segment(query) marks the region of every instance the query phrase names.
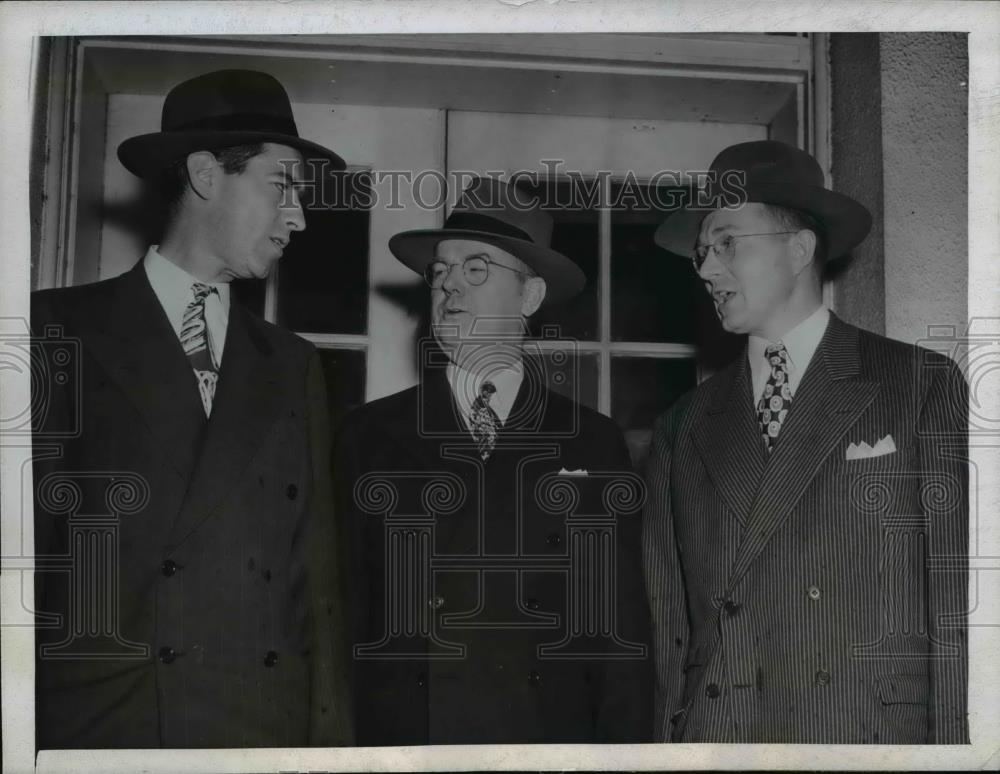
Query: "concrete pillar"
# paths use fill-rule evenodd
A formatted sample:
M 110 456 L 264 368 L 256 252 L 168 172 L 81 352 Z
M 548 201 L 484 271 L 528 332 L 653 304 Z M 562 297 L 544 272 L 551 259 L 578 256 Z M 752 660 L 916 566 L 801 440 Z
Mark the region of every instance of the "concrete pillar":
M 837 278 L 834 297 L 837 310 L 848 321 L 901 340 L 915 342 L 926 336 L 928 325 L 954 325 L 963 330 L 967 319 L 968 266 L 967 195 L 967 88 L 968 76 L 967 35 L 960 33 L 832 34 L 830 43 L 832 172 L 835 188 L 858 199 L 871 209 L 875 221 L 872 232 Z

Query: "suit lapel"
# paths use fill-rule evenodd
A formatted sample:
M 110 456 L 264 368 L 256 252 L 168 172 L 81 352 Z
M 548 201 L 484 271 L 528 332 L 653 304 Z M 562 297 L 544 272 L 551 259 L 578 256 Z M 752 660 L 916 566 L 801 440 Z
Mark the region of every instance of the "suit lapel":
M 552 413 L 548 411 L 547 390 L 543 380 L 544 364 L 537 358 L 524 356 L 522 360 L 523 376 L 516 396 L 513 402 L 505 424 L 501 427 L 498 436 L 498 443 L 502 443 L 507 435 L 530 432 L 539 433 L 548 429 L 547 421 Z
M 745 353 L 729 369 L 729 373 L 721 378 L 703 417 L 693 426 L 693 438 L 708 473 L 727 506 L 741 524 L 745 524 L 760 483 L 766 460 L 766 455 L 753 406 L 750 370 Z
M 860 358 L 857 329 L 831 315 L 827 330 L 796 392 L 790 412 L 765 469 L 751 512 L 746 535 L 737 553 L 730 579 L 730 587 L 738 583 L 769 540 L 788 517 L 828 456 L 877 395 L 880 383 L 859 378 Z
M 243 472 L 256 452 L 265 433 L 274 423 L 283 405 L 282 397 L 292 391 L 285 389 L 284 380 L 292 377 L 282 367 L 281 358 L 255 328 L 247 312 L 235 300 L 231 305 L 223 360 L 211 415 L 201 452 L 184 504 L 172 530 L 171 537 L 174 544 L 180 543 L 203 521 L 215 512 L 238 483 Z
M 103 316 L 95 316 L 87 345 L 92 354 L 135 406 L 151 433 L 179 473 L 187 478 L 197 457 L 199 440 L 205 418 L 198 394 L 196 382 L 188 360 L 150 284 L 141 261 L 134 268 L 117 279 L 116 293 Z

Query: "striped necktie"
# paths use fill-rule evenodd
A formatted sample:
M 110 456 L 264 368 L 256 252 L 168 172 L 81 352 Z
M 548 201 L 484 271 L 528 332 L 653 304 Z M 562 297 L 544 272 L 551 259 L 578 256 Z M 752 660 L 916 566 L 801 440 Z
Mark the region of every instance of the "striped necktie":
M 490 400 L 496 389 L 492 382 L 484 381 L 480 389 L 480 393 L 473 402 L 469 418 L 473 438 L 477 442 L 481 459 L 485 461 L 490 457 L 495 446 L 497 434 L 500 424 L 499 417 L 489 404 Z
M 770 374 L 764 388 L 764 392 L 757 406 L 758 417 L 761 433 L 768 452 L 772 451 L 783 424 L 786 420 L 792 400 L 788 379 L 788 353 L 783 344 L 768 345 L 764 352 L 770 368 Z
M 218 377 L 218 367 L 210 350 L 205 313 L 205 301 L 210 294 L 218 294 L 217 289 L 209 285 L 197 282 L 192 285 L 193 299 L 187 307 L 183 315 L 180 338 L 183 349 L 189 360 L 196 376 L 200 395 L 206 416 L 210 416 Z

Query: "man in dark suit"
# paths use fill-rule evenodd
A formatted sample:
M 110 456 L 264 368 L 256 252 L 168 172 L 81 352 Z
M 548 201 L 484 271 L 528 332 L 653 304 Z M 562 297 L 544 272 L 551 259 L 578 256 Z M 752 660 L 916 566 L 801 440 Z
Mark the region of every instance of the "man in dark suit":
M 250 71 L 219 71 L 181 83 L 165 98 L 161 132 L 128 139 L 119 148 L 119 159 L 133 174 L 163 186 L 172 208 L 163 238 L 128 273 L 96 284 L 37 292 L 31 301 L 41 378 L 36 381 L 35 470 L 38 637 L 37 728 L 41 748 L 259 747 L 351 743 L 346 640 L 333 518 L 326 394 L 320 363 L 312 344 L 253 316 L 230 299 L 230 279 L 267 276 L 292 234 L 306 226 L 295 188 L 303 160 L 317 158 L 344 169 L 336 154 L 298 137 L 287 94 L 272 76 Z M 78 388 L 60 391 L 56 368 L 45 368 L 53 335 L 71 344 Z
M 649 498 L 644 517 L 644 567 L 652 612 L 657 666 L 657 737 L 680 742 L 967 743 L 967 388 L 955 364 L 943 356 L 858 329 L 840 320 L 822 305 L 821 280 L 824 260 L 844 255 L 867 235 L 872 218 L 861 204 L 825 188 L 819 164 L 805 152 L 773 141 L 738 144 L 721 152 L 711 167 L 716 181 L 741 181 L 746 203 L 714 200 L 715 209 L 681 211 L 664 221 L 656 241 L 672 253 L 689 256 L 711 295 L 724 329 L 749 336 L 742 356 L 680 400 L 656 423 L 648 472 Z
M 433 345 L 423 350 L 421 384 L 357 409 L 347 417 L 337 448 L 338 508 L 354 534 L 356 721 L 359 745 L 648 741 L 651 718 L 651 660 L 647 651 L 648 617 L 639 567 L 641 480 L 633 475 L 623 435 L 613 421 L 547 388 L 542 358 L 526 357 L 525 321 L 543 302 L 569 298 L 583 288 L 584 275 L 571 260 L 549 248 L 552 218 L 516 187 L 479 178 L 469 186 L 442 229 L 401 233 L 389 240 L 391 252 L 430 284 Z

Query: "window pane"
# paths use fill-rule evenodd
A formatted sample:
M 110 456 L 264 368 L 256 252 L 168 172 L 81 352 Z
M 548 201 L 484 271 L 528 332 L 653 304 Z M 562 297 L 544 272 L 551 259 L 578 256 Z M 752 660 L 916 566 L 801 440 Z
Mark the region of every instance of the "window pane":
M 672 210 L 661 206 L 681 201 L 680 194 L 686 194 L 686 189 L 660 187 L 611 185 L 611 338 L 615 341 L 694 343 L 699 335 L 700 306 L 708 302 L 701 282 L 687 261 L 666 252 L 652 241 L 654 232 Z
M 556 393 L 566 396 L 595 410 L 598 409 L 599 363 L 597 354 L 576 354 L 560 351 L 546 353 L 542 358 L 547 386 Z
M 611 362 L 612 417 L 624 431 L 635 463 L 639 467 L 645 462 L 653 423 L 677 398 L 696 385 L 696 365 L 694 360 L 678 358 L 652 358 L 613 356 Z
M 306 230 L 294 234 L 279 264 L 277 316 L 280 324 L 292 330 L 313 333 L 365 334 L 367 330 L 369 232 L 371 193 L 369 172 L 317 175 L 322 183 L 314 187 L 307 187 L 303 196 Z
M 574 261 L 586 275 L 587 282 L 582 292 L 572 299 L 558 304 L 546 304 L 530 320 L 532 334 L 537 336 L 543 325 L 559 325 L 560 336 L 580 340 L 596 340 L 599 332 L 598 299 L 599 267 L 599 214 L 596 207 L 600 200 L 598 184 L 600 180 L 587 181 L 573 180 L 543 181 L 536 187 L 521 181 L 518 186 L 539 198 L 544 209 L 554 220 L 551 247 Z
M 366 353 L 362 350 L 332 349 L 320 349 L 319 352 L 323 368 L 328 396 L 332 427 L 336 429 L 345 415 L 352 409 L 364 403 L 365 395 Z

